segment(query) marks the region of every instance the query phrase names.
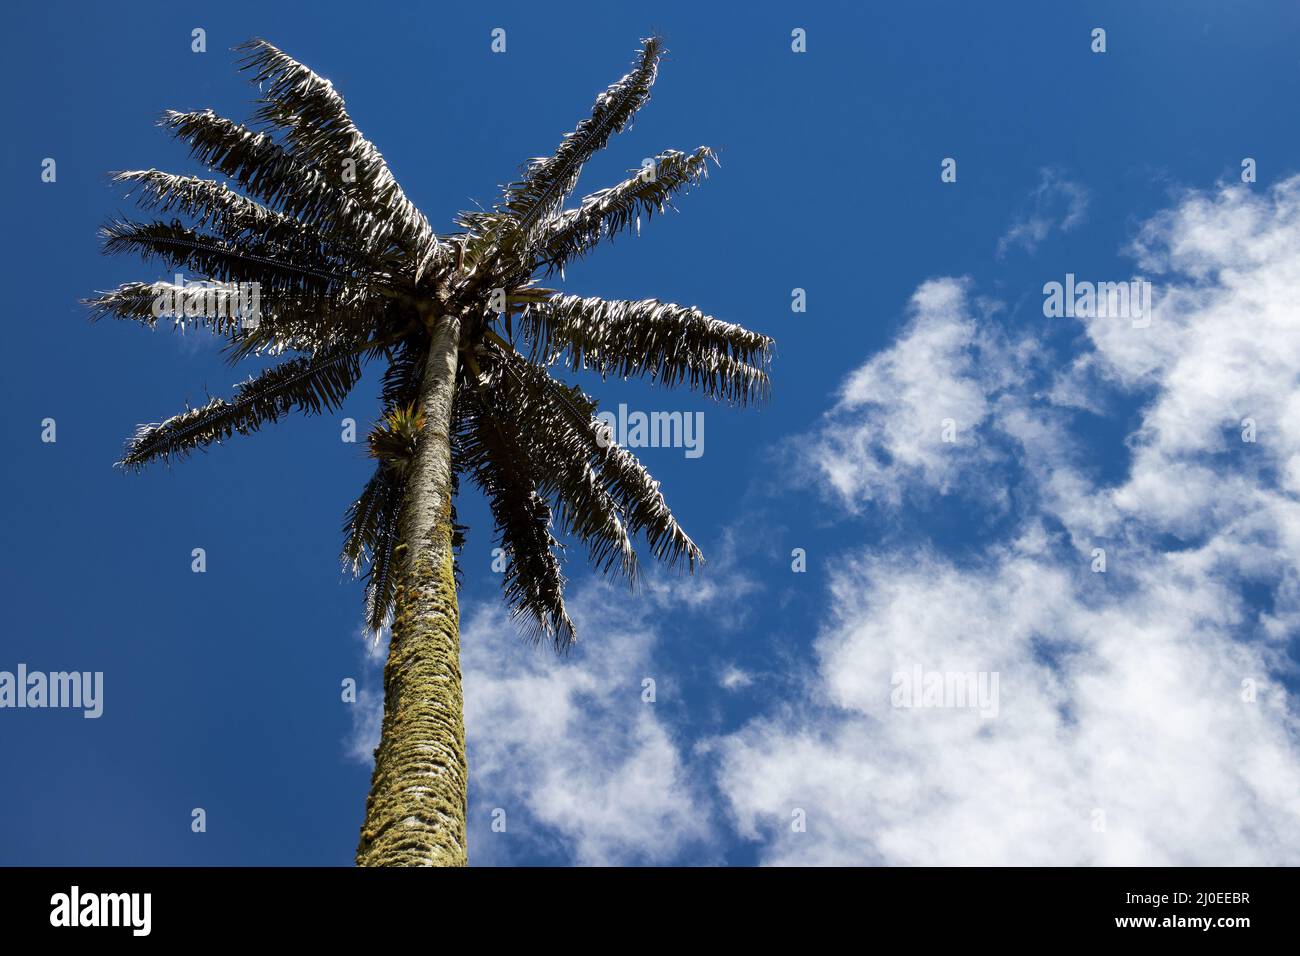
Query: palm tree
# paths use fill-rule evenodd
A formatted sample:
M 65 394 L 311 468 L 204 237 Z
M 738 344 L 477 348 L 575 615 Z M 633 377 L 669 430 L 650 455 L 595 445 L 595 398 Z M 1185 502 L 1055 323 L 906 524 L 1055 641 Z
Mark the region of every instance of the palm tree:
M 594 569 L 635 576 L 637 535 L 657 560 L 694 569 L 701 552 L 673 517 L 657 483 L 631 453 L 613 442 L 592 398 L 548 372 L 555 367 L 692 387 L 715 399 L 740 404 L 765 397 L 772 339 L 686 307 L 656 300 L 614 301 L 565 294 L 538 284 L 599 244 L 670 208 L 671 199 L 705 177 L 712 150 L 666 151 L 631 178 L 564 208 L 585 163 L 647 103 L 663 52 L 660 39 L 644 39 L 632 70 L 606 90 L 551 157 L 531 160 L 490 211 L 462 212 L 451 234 L 437 235 L 400 188 L 380 153 L 357 130 L 332 84 L 260 38 L 239 47 L 261 93 L 252 128 L 205 111 L 165 113 L 160 123 L 225 182 L 150 170 L 116 173 L 147 209 L 186 216 L 147 222 L 112 220 L 103 229 L 106 253 L 130 252 L 203 277 L 198 282 L 131 282 L 89 300 L 94 316 L 207 327 L 224 340 L 229 360 L 296 353 L 236 386 L 236 393 L 136 430 L 119 465 L 136 470 L 153 461 L 171 462 L 297 411 L 314 414 L 338 409 L 369 361 L 383 362 L 382 413 L 368 439 L 376 470 L 346 514 L 342 560 L 365 579 L 367 625 L 376 633 L 391 626 L 382 729 L 356 860 L 359 865 L 464 865 L 467 769 L 463 729 L 455 556 L 464 537 L 453 503 L 463 477 L 486 495 L 505 560 L 504 598 L 529 637 L 566 649 L 576 636 L 564 602 L 558 531 L 586 544 Z

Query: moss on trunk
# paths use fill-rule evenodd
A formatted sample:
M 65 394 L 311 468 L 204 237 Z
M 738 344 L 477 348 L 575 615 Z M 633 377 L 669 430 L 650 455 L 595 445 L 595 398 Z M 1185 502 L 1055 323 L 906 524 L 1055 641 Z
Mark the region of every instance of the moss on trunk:
M 382 731 L 355 862 L 364 866 L 466 865 L 467 769 L 459 656 L 459 616 L 453 569 L 449 430 L 456 371 L 459 322 L 447 316 L 436 325 L 419 397 L 426 424 L 417 447 L 401 516 L 394 619 L 385 677 L 385 699 Z

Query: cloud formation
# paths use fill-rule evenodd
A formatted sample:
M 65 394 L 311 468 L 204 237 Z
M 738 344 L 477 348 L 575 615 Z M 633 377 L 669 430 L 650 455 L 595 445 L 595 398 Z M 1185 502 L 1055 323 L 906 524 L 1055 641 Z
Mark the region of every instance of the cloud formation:
M 1072 429 L 1075 413 L 1050 401 L 1027 374 L 1014 386 L 970 357 L 984 335 L 972 325 L 966 285 L 939 279 L 919 289 L 914 318 L 897 343 L 852 376 L 837 414 L 858 414 L 855 435 L 868 436 L 890 456 L 885 467 L 865 437 L 834 445 L 823 471 L 836 495 L 901 506 L 918 486 L 938 494 L 995 466 L 1015 478 L 1023 511 L 1011 538 L 989 543 L 980 560 L 958 562 L 921 544 L 858 552 L 832 579 L 833 616 L 817 640 L 812 699 L 754 721 L 720 741 L 720 785 L 740 833 L 762 842 L 769 863 L 1271 864 L 1300 862 L 1300 745 L 1282 681 L 1295 675 L 1287 654 L 1299 613 L 1300 506 L 1296 499 L 1300 355 L 1300 178 L 1260 196 L 1240 187 L 1190 196 L 1143 227 L 1133 249 L 1141 267 L 1162 276 L 1155 321 L 1145 330 L 1117 320 L 1084 319 L 1085 363 L 1098 383 L 1151 395 L 1131 436 L 1128 473 L 1109 486 L 1093 478 Z M 984 720 L 969 709 L 911 710 L 891 706 L 891 675 L 916 665 L 935 670 L 1000 672 L 999 717 Z M 948 455 L 920 429 L 899 439 L 900 423 L 926 421 L 955 405 L 984 431 L 1008 437 L 992 462 L 977 454 Z M 794 809 L 806 812 L 806 833 L 789 826 Z
M 1085 221 L 1089 200 L 1088 193 L 1081 185 L 1064 177 L 1056 170 L 1046 168 L 1041 170 L 1039 183 L 1031 193 L 1026 211 L 1016 218 L 997 244 L 997 257 L 1002 260 L 1011 249 L 1018 247 L 1030 254 L 1056 229 L 1063 233 L 1072 230 Z
M 909 321 L 895 343 L 854 371 L 841 388 L 838 400 L 811 441 L 800 443 L 799 453 L 840 501 L 853 511 L 870 502 L 898 506 L 907 495 L 918 491 L 948 494 L 958 479 L 977 478 L 978 467 L 993 464 L 997 456 L 990 444 L 995 435 L 985 426 L 1002 391 L 1014 381 L 1017 363 L 1027 359 L 1024 348 L 1012 348 L 995 326 L 983 322 L 978 305 L 970 300 L 970 280 L 959 278 L 941 278 L 925 282 L 916 290 L 909 305 Z
M 663 863 L 720 852 L 728 830 L 753 844 L 768 864 L 1300 864 L 1300 730 L 1287 698 L 1300 604 L 1300 324 L 1300 177 L 1259 195 L 1239 187 L 1189 195 L 1141 227 L 1130 251 L 1158 288 L 1152 324 L 1083 317 L 1078 322 L 1077 351 L 1063 358 L 1043 345 L 1038 329 L 1008 334 L 967 278 L 936 277 L 917 288 L 898 339 L 847 378 L 832 409 L 799 446 L 824 493 L 851 514 L 871 507 L 901 523 L 939 497 L 1001 512 L 1008 520 L 972 554 L 955 555 L 919 537 L 851 550 L 829 575 L 829 597 L 810 661 L 796 663 L 757 716 L 700 742 L 642 696 L 649 677 L 662 704 L 677 692 L 656 660 L 664 608 L 706 612 L 733 628 L 756 626 L 738 601 L 756 586 L 731 566 L 707 581 L 651 582 L 636 605 L 602 584 L 584 584 L 573 593 L 574 617 L 592 621 L 600 644 L 565 661 L 519 646 L 502 612 L 468 613 L 462 635 L 471 767 L 471 833 L 476 863 L 506 863 L 540 854 L 584 864 Z M 996 717 L 968 707 L 897 707 L 896 675 L 915 670 L 999 675 Z M 1103 410 L 1109 390 L 1138 411 L 1122 449 L 1128 467 L 1107 480 L 1099 479 L 1079 409 Z M 709 681 L 732 700 L 752 682 L 752 673 L 725 662 Z M 496 809 L 505 811 L 505 833 L 491 828 Z
M 554 844 L 570 861 L 582 865 L 664 864 L 709 836 L 710 818 L 698 776 L 688 771 L 682 747 L 658 708 L 671 706 L 672 678 L 653 660 L 657 637 L 647 621 L 648 605 L 631 606 L 623 590 L 595 583 L 583 587 L 569 600 L 575 621 L 591 623 L 585 633 L 599 633 L 598 645 L 559 662 L 551 652 L 522 645 L 504 612 L 492 606 L 474 612 L 463 625 L 462 658 L 472 774 L 470 836 L 476 863 L 510 863 Z M 494 831 L 491 825 L 495 810 L 505 811 L 506 832 Z

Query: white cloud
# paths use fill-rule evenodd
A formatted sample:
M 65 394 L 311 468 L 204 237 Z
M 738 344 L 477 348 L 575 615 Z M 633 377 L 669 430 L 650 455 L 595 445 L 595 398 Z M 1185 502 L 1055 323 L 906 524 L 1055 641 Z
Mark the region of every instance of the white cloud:
M 674 572 L 663 568 L 649 569 L 638 578 L 638 593 L 653 606 L 698 612 L 708 610 L 710 625 L 726 630 L 738 630 L 749 621 L 750 603 L 744 600 L 759 589 L 758 583 L 745 573 L 739 558 L 734 534 L 725 530 L 718 543 L 709 548 L 705 563 L 692 573 L 679 566 Z
M 659 708 L 672 707 L 675 676 L 653 658 L 657 637 L 620 590 L 591 583 L 570 596 L 570 610 L 584 633 L 592 634 L 590 654 L 582 647 L 561 661 L 548 649 L 523 646 L 504 613 L 493 607 L 473 612 L 462 625 L 462 653 L 471 775 L 471 854 L 476 863 L 508 863 L 548 845 L 559 846 L 574 863 L 589 865 L 661 864 L 709 837 L 709 806 L 669 724 L 661 718 Z M 491 831 L 491 813 L 496 807 L 506 810 L 506 833 Z M 644 701 L 644 680 L 655 680 L 655 703 Z
M 469 836 L 471 861 L 477 865 L 507 865 L 550 853 L 582 865 L 666 864 L 694 848 L 713 853 L 717 815 L 704 770 L 680 739 L 669 718 L 680 713 L 679 675 L 658 657 L 660 637 L 655 625 L 667 613 L 683 618 L 706 610 L 710 628 L 740 628 L 747 617 L 745 597 L 758 588 L 737 562 L 735 541 L 724 534 L 709 563 L 692 575 L 643 570 L 635 599 L 625 586 L 588 578 L 569 588 L 566 600 L 583 642 L 562 658 L 549 647 L 526 645 L 495 594 L 482 604 L 462 603 L 461 657 L 470 776 Z M 367 642 L 365 674 L 345 748 L 350 757 L 369 765 L 378 742 L 382 717 L 381 669 L 388 641 Z M 733 690 L 747 685 L 753 677 L 733 665 L 721 678 Z M 505 811 L 505 832 L 492 829 L 496 810 Z M 654 700 L 647 702 L 645 680 L 654 680 Z
M 521 645 L 497 610 L 468 612 L 462 639 L 472 777 L 471 842 L 476 863 L 511 862 L 540 849 L 589 864 L 671 862 L 698 846 L 714 849 L 724 819 L 759 846 L 763 862 L 818 864 L 1300 864 L 1300 732 L 1282 681 L 1295 676 L 1285 652 L 1300 626 L 1300 342 L 1300 179 L 1259 197 L 1239 188 L 1189 197 L 1142 228 L 1133 249 L 1140 266 L 1158 277 L 1156 318 L 1146 330 L 1106 319 L 1081 320 L 1085 346 L 1053 380 L 1046 350 L 1001 335 L 965 279 L 934 279 L 917 288 L 908 324 L 894 343 L 848 378 L 836 404 L 803 448 L 826 491 L 851 511 L 872 503 L 905 518 L 908 503 L 960 492 L 1008 514 L 1006 485 L 1013 485 L 1016 527 L 977 557 L 958 561 L 918 542 L 847 554 L 830 576 L 830 600 L 809 668 L 783 677 L 786 693 L 763 715 L 692 750 L 665 716 L 677 682 L 656 660 L 658 609 L 730 609 L 725 626 L 748 626 L 739 600 L 756 586 L 725 559 L 710 579 L 650 583 L 637 606 L 605 586 L 579 587 L 571 603 L 593 646 L 564 661 Z M 915 668 L 999 674 L 998 716 L 984 719 L 972 709 L 899 709 L 891 703 L 892 675 Z M 1124 476 L 1100 484 L 1074 427 L 1079 408 L 1103 412 L 1102 386 L 1142 402 Z M 721 663 L 717 680 L 729 692 L 753 679 L 737 665 Z M 1257 419 L 1259 441 L 1240 442 L 1242 417 Z M 507 810 L 507 833 L 491 832 L 491 810 Z M 642 702 L 642 680 L 655 678 L 658 704 Z M 958 442 L 941 442 L 942 419 L 958 423 Z M 1092 573 L 1093 547 L 1106 550 L 1106 574 Z M 806 813 L 806 833 L 790 827 L 796 810 Z M 715 781 L 725 803 L 721 812 L 708 791 Z
M 1241 700 L 1241 680 L 1267 681 L 1264 654 L 1232 639 L 1230 626 L 1242 611 L 1239 602 L 1205 572 L 1174 560 L 1141 570 L 1134 597 L 1113 601 L 1104 596 L 1110 581 L 1068 567 L 1051 555 L 1013 546 L 993 556 L 987 568 L 969 569 L 913 551 L 863 556 L 832 583 L 836 619 L 818 641 L 818 697 L 795 714 L 756 721 L 721 742 L 721 783 L 742 834 L 765 840 L 764 860 L 771 863 L 1010 864 L 1294 863 L 1300 850 L 1300 765 L 1281 690 L 1266 685 L 1252 704 Z M 917 710 L 891 707 L 891 675 L 918 665 L 928 670 L 999 673 L 999 716 L 984 720 L 973 709 Z M 795 807 L 807 812 L 807 832 L 793 833 L 787 824 Z M 1105 833 L 1093 830 L 1097 810 L 1104 812 Z
M 865 363 L 846 380 L 839 398 L 814 439 L 799 450 L 843 503 L 851 507 L 867 501 L 887 506 L 899 506 L 906 490 L 917 487 L 949 493 L 959 473 L 969 480 L 972 465 L 991 462 L 995 457 L 981 428 L 989 417 L 994 398 L 1013 376 L 1016 362 L 1025 357 L 1000 339 L 993 327 L 978 323 L 968 298 L 968 280 L 947 278 L 928 281 L 916 290 L 909 307 L 910 320 L 894 345 Z
M 356 635 L 362 645 L 363 651 L 360 671 L 357 678 L 357 699 L 350 707 L 351 729 L 344 741 L 345 756 L 349 759 L 368 766 L 374 763 L 374 750 L 378 744 L 382 726 L 383 702 L 382 666 L 388 650 L 387 629 L 382 636 L 383 640 L 375 640 L 369 629 L 361 629 Z
M 1037 187 L 1030 193 L 1028 209 L 1014 221 L 1006 233 L 1000 238 L 997 249 L 998 259 L 1003 258 L 1010 249 L 1017 246 L 1032 254 L 1054 229 L 1064 232 L 1069 232 L 1085 221 L 1089 198 L 1087 191 L 1080 185 L 1067 179 L 1054 169 L 1042 169 Z
M 742 689 L 752 685 L 754 681 L 753 676 L 734 664 L 730 664 L 723 671 L 718 680 L 719 686 L 730 691 Z
M 1300 380 L 1300 313 L 1300 183 L 1297 178 L 1260 197 L 1240 188 L 1189 197 L 1142 229 L 1135 247 L 1141 267 L 1165 275 L 1150 328 L 1105 319 L 1085 320 L 1090 349 L 1076 360 L 1072 397 L 988 385 L 965 351 L 975 334 L 956 294 L 852 378 L 839 412 L 857 411 L 861 428 L 890 436 L 889 422 L 917 414 L 916 385 L 926 364 L 940 396 L 961 382 L 964 405 L 1014 444 L 1018 500 L 1026 505 L 1015 539 L 990 545 L 981 563 L 956 562 L 915 545 L 858 554 L 832 577 L 833 618 L 817 640 L 813 696 L 717 740 L 721 786 L 741 834 L 764 841 L 763 858 L 774 863 L 1271 864 L 1300 862 L 1300 733 L 1280 679 L 1295 674 L 1283 651 L 1300 624 L 1300 487 Z M 1132 437 L 1128 474 L 1114 487 L 1096 483 L 1069 431 L 1070 413 L 1051 403 L 1083 406 L 1097 378 L 1152 396 Z M 984 720 L 971 710 L 916 710 L 891 707 L 891 675 L 916 664 L 931 670 L 998 671 L 1002 703 L 997 718 Z M 927 467 L 932 450 L 922 446 L 907 469 L 867 469 L 866 479 L 825 468 L 827 484 L 848 500 L 878 498 L 884 483 L 940 491 L 991 465 L 972 455 Z M 1243 416 L 1260 423 L 1256 444 L 1239 440 Z M 1094 545 L 1107 551 L 1106 574 L 1090 571 Z M 900 374 L 908 351 L 926 356 L 916 371 Z M 807 812 L 807 833 L 791 831 L 793 809 Z
M 679 601 L 696 608 L 719 587 L 704 576 L 682 580 L 653 579 L 642 602 L 630 602 L 625 589 L 589 581 L 568 594 L 569 609 L 582 634 L 592 634 L 590 653 L 585 644 L 561 658 L 548 646 L 529 646 L 497 600 L 463 611 L 461 634 L 465 717 L 471 777 L 469 831 L 472 861 L 477 865 L 507 865 L 548 850 L 581 865 L 665 864 L 688 847 L 709 841 L 713 807 L 675 734 L 656 709 L 675 705 L 674 674 L 657 664 L 653 655 L 659 638 L 646 620 L 651 611 Z M 345 751 L 350 758 L 371 765 L 382 722 L 381 668 L 387 641 L 376 646 L 366 641 L 367 659 Z M 655 702 L 643 700 L 645 679 L 654 679 Z M 505 832 L 493 830 L 494 811 L 504 810 Z M 742 576 L 723 572 L 743 590 L 749 586 Z M 705 597 L 689 599 L 695 581 Z

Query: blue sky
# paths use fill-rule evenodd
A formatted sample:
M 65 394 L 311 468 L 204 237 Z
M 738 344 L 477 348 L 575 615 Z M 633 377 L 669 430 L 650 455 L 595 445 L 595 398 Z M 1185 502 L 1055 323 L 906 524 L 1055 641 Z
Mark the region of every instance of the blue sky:
M 378 664 L 361 637 L 361 588 L 338 570 L 341 516 L 370 471 L 360 446 L 340 441 L 340 418 L 373 419 L 377 376 L 368 376 L 340 414 L 291 420 L 172 468 L 125 476 L 110 467 L 133 428 L 228 391 L 241 377 L 204 338 L 87 319 L 78 299 L 127 280 L 168 278 L 154 267 L 98 255 L 97 226 L 132 206 L 105 182 L 111 169 L 199 170 L 152 123 L 163 109 L 207 108 L 243 120 L 254 95 L 228 48 L 261 35 L 331 79 L 435 229 L 475 202 L 488 204 L 525 158 L 549 152 L 631 60 L 639 38 L 656 30 L 671 49 L 647 109 L 585 172 L 580 192 L 603 187 L 663 148 L 716 147 L 723 163 L 679 208 L 568 271 L 566 292 L 686 303 L 777 337 L 771 403 L 739 412 L 639 383 L 583 382 L 608 407 L 705 411 L 705 454 L 647 448 L 641 455 L 710 562 L 695 579 L 652 575 L 636 595 L 592 581 L 576 553 L 568 566 L 582 646 L 565 660 L 522 644 L 501 616 L 487 510 L 467 494 L 462 610 L 471 773 L 470 854 L 475 863 L 1294 863 L 1300 860 L 1300 749 L 1293 706 L 1300 540 L 1300 333 L 1292 305 L 1300 279 L 1300 138 L 1289 107 L 1300 98 L 1300 14 L 1287 3 L 903 4 L 615 5 L 300 5 L 23 5 L 5 13 L 4 275 L 13 306 L 3 390 L 6 627 L 0 669 L 103 671 L 105 713 L 0 709 L 0 862 L 14 864 L 349 864 L 368 784 Z M 1151 280 L 1156 306 L 1149 328 L 1107 318 L 1045 318 L 1042 286 L 1070 274 L 1097 281 Z M 911 668 L 1000 674 L 999 715 L 891 707 L 892 676 Z M 358 704 L 340 701 L 341 680 L 361 684 Z M 193 28 L 206 29 L 208 53 L 191 52 Z M 191 833 L 192 809 L 207 811 L 207 833 Z M 206 549 L 207 573 L 191 573 L 193 548 Z M 807 53 L 791 51 L 792 29 L 806 29 Z M 1256 160 L 1257 182 L 1241 183 L 1244 157 Z M 807 290 L 807 312 L 791 312 L 794 288 Z M 506 29 L 506 53 L 490 52 L 495 27 Z M 1093 28 L 1106 29 L 1106 52 L 1091 52 Z M 807 551 L 807 572 L 791 572 L 794 548 Z

